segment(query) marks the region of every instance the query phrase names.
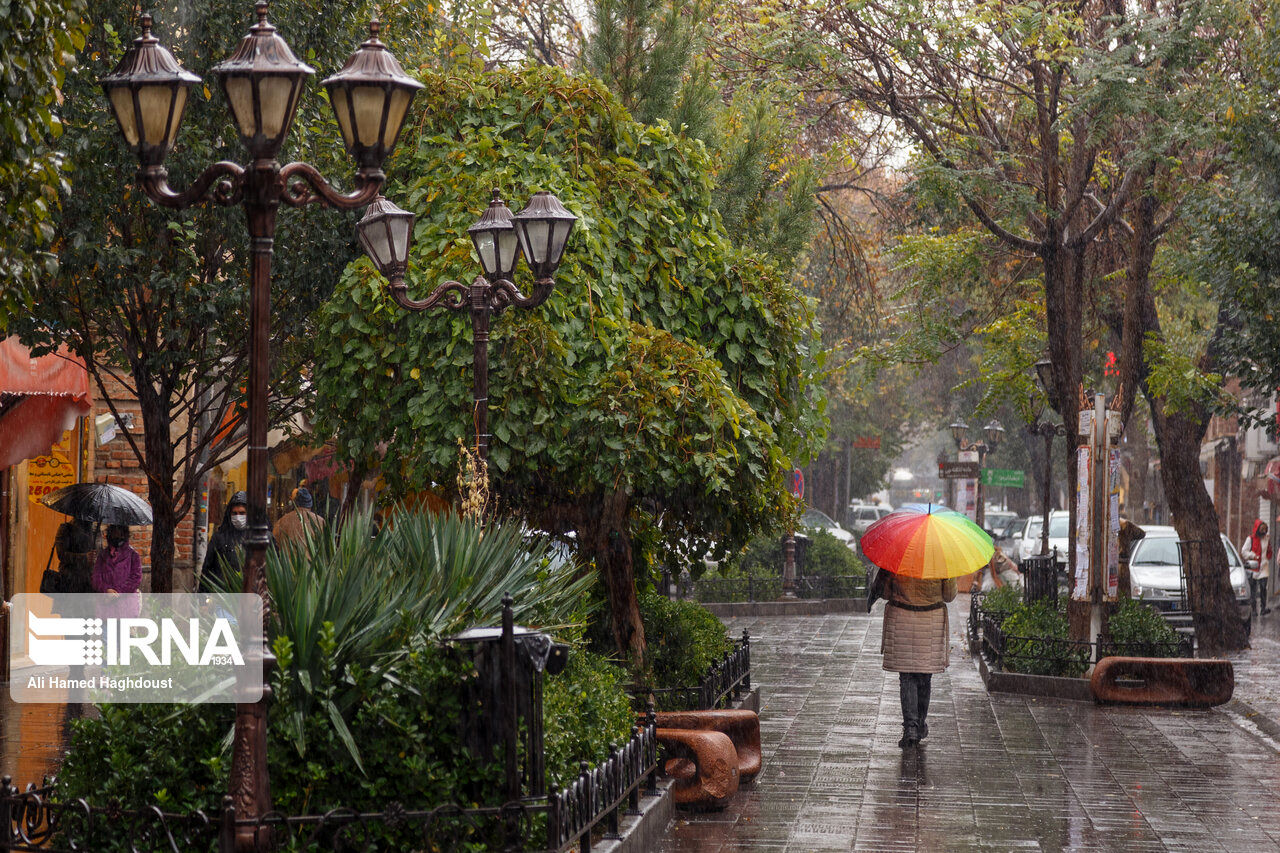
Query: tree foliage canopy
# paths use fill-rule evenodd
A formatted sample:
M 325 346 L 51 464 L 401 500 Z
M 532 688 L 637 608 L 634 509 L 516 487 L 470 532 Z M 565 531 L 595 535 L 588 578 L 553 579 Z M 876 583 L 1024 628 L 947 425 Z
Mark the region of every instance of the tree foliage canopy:
M 514 202 L 541 188 L 553 190 L 580 219 L 549 301 L 535 310 L 512 309 L 496 319 L 490 349 L 491 471 L 499 498 L 551 529 L 571 529 L 603 494 L 621 493 L 661 518 L 671 536 L 740 542 L 783 506 L 782 470 L 822 440 L 811 307 L 766 259 L 731 246 L 712 207 L 709 161 L 702 144 L 678 138 L 668 127 L 639 125 L 602 86 L 552 68 L 534 67 L 471 78 L 427 74 L 420 125 L 410 131 L 391 173 L 400 179 L 387 194 L 418 214 L 410 263 L 409 289 L 419 295 L 451 277 L 466 280 L 480 271 L 465 232 L 493 186 Z M 371 460 L 382 440 L 389 443 L 382 471 L 398 492 L 453 481 L 458 439 L 471 443 L 471 330 L 467 316 L 444 311 L 408 317 L 386 297 L 383 281 L 366 261 L 353 263 L 323 315 L 316 375 L 319 430 L 335 432 L 346 455 Z
M 65 76 L 85 38 L 84 0 L 12 0 L 0 6 L 0 232 L 5 234 L 4 252 L 0 254 L 0 317 L 7 317 L 21 306 L 31 308 L 34 282 L 57 271 L 56 255 L 50 252 L 59 193 L 66 189 L 67 164 L 56 143 L 64 130 L 59 108 Z M 0 320 L 0 334 L 5 324 Z

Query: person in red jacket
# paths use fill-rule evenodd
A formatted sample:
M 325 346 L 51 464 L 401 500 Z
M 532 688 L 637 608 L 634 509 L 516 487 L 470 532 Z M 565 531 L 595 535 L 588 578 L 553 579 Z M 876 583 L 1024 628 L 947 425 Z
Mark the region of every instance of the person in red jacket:
M 1257 518 L 1250 534 L 1241 545 L 1241 555 L 1245 563 L 1251 589 L 1251 598 L 1258 602 L 1261 616 L 1270 613 L 1271 609 L 1268 605 L 1267 589 L 1272 551 L 1268 535 L 1269 531 L 1266 523 Z

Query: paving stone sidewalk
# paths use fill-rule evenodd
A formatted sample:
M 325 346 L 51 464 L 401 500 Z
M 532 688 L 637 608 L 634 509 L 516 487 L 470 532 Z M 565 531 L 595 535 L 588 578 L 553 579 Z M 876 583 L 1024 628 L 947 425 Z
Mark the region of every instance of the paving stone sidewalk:
M 1255 631 L 1251 650 L 1234 657 L 1237 674 L 1236 701 L 1208 711 L 1105 708 L 1088 703 L 988 693 L 961 637 L 969 598 L 963 594 L 951 605 L 952 666 L 934 680 L 929 739 L 916 751 L 896 747 L 902 727 L 896 675 L 880 669 L 881 613 L 727 619 L 732 634 L 751 631 L 753 682 L 761 687 L 764 772 L 724 812 L 677 816 L 659 853 L 745 853 L 749 851 L 1280 851 L 1280 622 L 1263 621 Z

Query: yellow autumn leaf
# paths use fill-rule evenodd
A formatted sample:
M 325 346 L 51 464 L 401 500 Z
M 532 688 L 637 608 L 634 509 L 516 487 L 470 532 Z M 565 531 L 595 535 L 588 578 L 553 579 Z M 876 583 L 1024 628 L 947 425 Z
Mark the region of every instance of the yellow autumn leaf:
M 410 370 L 410 375 L 411 379 L 415 380 L 419 379 L 420 375 L 420 370 L 416 367 Z

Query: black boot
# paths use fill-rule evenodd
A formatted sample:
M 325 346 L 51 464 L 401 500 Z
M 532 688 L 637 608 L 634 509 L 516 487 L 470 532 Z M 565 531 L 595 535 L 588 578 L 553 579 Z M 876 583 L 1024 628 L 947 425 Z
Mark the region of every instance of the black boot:
M 918 736 L 921 741 L 928 736 L 928 728 L 926 720 L 930 702 L 931 686 L 931 674 L 926 673 L 918 675 L 917 686 L 918 728 Z
M 902 748 L 914 747 L 919 741 L 919 683 L 915 677 L 916 673 L 900 673 L 900 695 L 903 717 L 903 735 L 898 744 Z

